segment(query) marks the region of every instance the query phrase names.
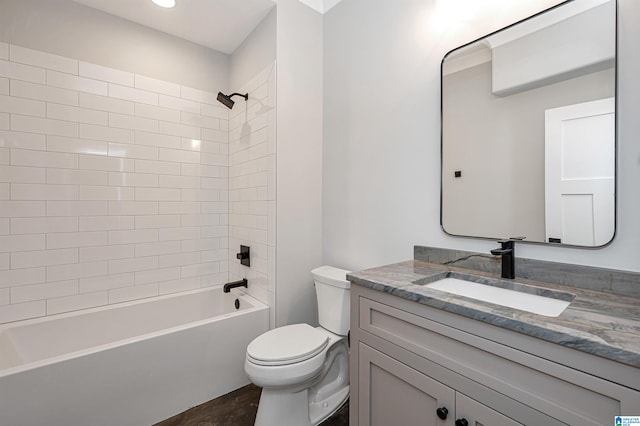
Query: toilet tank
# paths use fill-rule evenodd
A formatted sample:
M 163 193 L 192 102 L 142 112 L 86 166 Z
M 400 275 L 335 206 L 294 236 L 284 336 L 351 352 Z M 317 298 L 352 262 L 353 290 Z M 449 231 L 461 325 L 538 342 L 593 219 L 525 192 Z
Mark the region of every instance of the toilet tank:
M 321 266 L 311 271 L 315 284 L 317 298 L 318 318 L 320 326 L 331 332 L 342 336 L 346 336 L 350 327 L 350 282 L 346 280 L 346 274 L 352 272 L 330 266 Z

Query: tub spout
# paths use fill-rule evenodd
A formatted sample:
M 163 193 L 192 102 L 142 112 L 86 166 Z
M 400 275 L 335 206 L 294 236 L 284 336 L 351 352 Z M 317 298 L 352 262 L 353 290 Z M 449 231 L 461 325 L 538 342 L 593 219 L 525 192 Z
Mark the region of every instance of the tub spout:
M 223 289 L 224 293 L 229 293 L 232 288 L 241 287 L 249 288 L 248 287 L 248 281 L 246 278 L 242 279 L 243 280 L 228 283 L 224 284 L 224 285 Z

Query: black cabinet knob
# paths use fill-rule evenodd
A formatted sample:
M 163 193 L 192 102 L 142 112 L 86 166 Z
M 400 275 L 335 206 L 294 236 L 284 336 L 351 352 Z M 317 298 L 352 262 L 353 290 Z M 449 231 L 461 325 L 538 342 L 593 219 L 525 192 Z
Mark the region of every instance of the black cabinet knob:
M 457 419 L 455 422 L 455 426 L 468 426 L 468 421 L 466 419 L 462 418 L 461 419 Z
M 447 417 L 448 413 L 448 409 L 445 407 L 439 407 L 441 408 L 437 408 L 436 413 L 439 418 L 443 420 L 445 420 Z

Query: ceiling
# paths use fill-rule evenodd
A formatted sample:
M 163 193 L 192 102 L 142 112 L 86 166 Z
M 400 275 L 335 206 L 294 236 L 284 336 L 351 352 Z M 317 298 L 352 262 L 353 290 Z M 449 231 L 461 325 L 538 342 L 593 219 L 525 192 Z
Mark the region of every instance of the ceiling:
M 275 5 L 274 0 L 176 0 L 177 6 L 171 9 L 165 9 L 157 6 L 150 0 L 72 0 L 74 1 L 128 20 L 190 41 L 227 54 L 232 53 L 253 30 Z

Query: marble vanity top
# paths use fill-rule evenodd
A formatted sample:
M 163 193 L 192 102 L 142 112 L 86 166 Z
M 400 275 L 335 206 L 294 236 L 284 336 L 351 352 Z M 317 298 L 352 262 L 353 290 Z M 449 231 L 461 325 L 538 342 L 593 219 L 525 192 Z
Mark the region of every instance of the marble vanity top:
M 412 260 L 351 273 L 346 277 L 356 284 L 460 315 L 606 358 L 635 367 L 640 368 L 640 298 L 620 295 L 544 282 L 517 278 L 513 281 L 552 290 L 557 290 L 576 295 L 570 305 L 557 317 L 547 317 L 451 294 L 428 288 L 424 284 L 439 278 L 448 271 L 495 278 L 501 278 L 493 273 L 416 260 Z

